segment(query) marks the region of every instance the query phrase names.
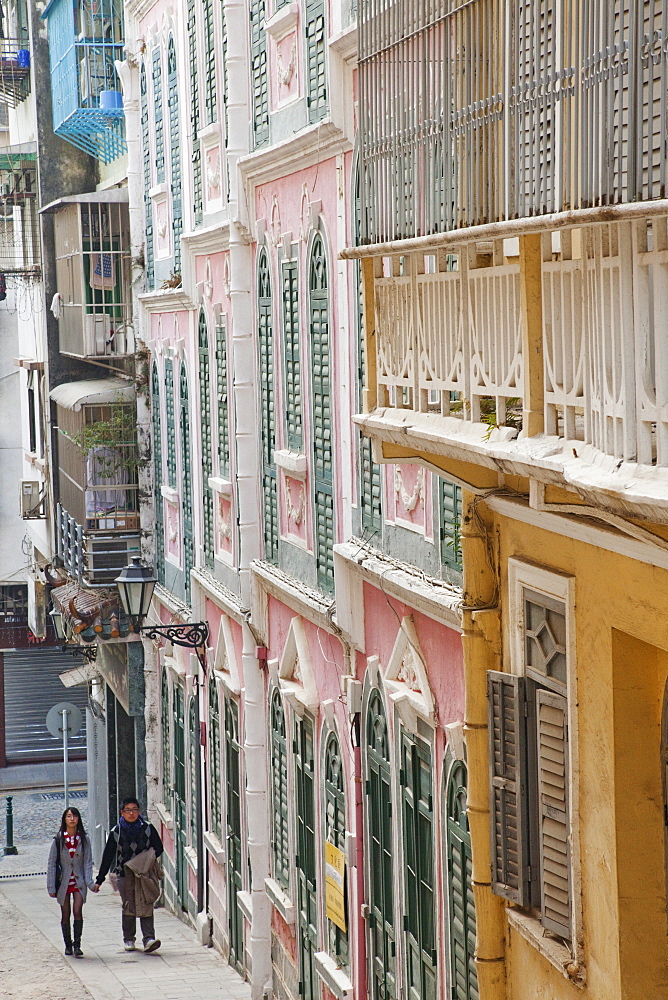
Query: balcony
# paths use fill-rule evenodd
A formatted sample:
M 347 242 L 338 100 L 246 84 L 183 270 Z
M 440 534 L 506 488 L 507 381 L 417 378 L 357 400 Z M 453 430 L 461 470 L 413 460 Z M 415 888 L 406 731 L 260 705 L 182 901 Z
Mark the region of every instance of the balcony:
M 124 35 L 122 0 L 98 0 L 94 3 L 83 3 L 78 0 L 50 0 L 41 16 L 48 24 L 54 133 L 104 163 L 109 163 L 125 153 L 127 149 L 121 89 L 114 62 L 124 60 Z
M 0 271 L 6 274 L 38 275 L 40 270 L 40 239 L 37 209 L 37 189 L 36 154 L 31 145 L 8 147 L 0 150 Z
M 128 554 L 139 548 L 139 509 L 137 471 L 136 413 L 133 385 L 117 378 L 64 384 L 51 391 L 51 399 L 56 405 L 58 440 L 58 484 L 59 496 L 56 530 L 58 560 L 73 578 L 90 586 L 109 584 L 128 561 Z
M 28 97 L 30 90 L 31 79 L 30 68 L 30 53 L 27 36 L 23 38 L 0 38 L 0 101 L 14 108 Z
M 129 220 L 126 188 L 113 192 L 103 192 L 60 199 L 41 211 L 54 213 L 54 235 L 58 297 L 54 309 L 59 317 L 59 345 L 61 353 L 88 359 L 123 358 L 133 355 L 135 347 L 131 318 L 130 270 L 131 266 Z
M 668 508 L 668 404 L 666 303 L 668 294 L 668 202 L 656 201 L 478 227 L 400 243 L 393 252 L 384 245 L 347 250 L 343 256 L 363 258 L 368 358 L 365 414 L 355 419 L 365 433 L 382 441 L 386 459 L 426 452 L 575 487 L 583 495 L 604 492 L 621 502 Z

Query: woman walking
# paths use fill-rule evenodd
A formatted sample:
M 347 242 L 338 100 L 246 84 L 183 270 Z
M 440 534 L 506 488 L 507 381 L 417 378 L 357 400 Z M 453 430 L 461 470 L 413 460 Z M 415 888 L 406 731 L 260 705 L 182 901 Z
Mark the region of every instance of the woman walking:
M 57 899 L 61 909 L 61 925 L 65 947 L 65 955 L 73 955 L 78 958 L 83 957 L 81 942 L 83 926 L 83 905 L 86 899 L 87 889 L 93 886 L 93 872 L 92 851 L 89 838 L 85 831 L 79 810 L 74 807 L 70 807 L 63 812 L 60 828 L 51 845 L 47 867 L 47 889 L 49 896 Z M 73 937 L 70 926 L 70 916 L 73 915 Z

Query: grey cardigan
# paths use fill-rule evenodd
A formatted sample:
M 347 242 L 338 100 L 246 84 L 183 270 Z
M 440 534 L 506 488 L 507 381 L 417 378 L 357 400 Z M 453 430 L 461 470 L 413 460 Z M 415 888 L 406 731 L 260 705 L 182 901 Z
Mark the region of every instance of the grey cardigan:
M 47 866 L 47 893 L 56 893 L 56 862 L 59 854 L 62 868 L 62 878 L 56 897 L 60 905 L 64 903 L 71 874 L 74 873 L 76 883 L 85 903 L 88 890 L 93 884 L 93 868 L 92 851 L 90 841 L 86 834 L 82 837 L 72 858 L 60 833 L 54 837 L 49 854 Z

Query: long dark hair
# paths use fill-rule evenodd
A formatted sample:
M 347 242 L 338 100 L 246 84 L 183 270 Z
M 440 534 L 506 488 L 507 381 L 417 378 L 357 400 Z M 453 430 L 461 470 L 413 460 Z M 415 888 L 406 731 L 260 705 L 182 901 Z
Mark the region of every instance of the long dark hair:
M 81 815 L 79 811 L 76 807 L 69 806 L 63 812 L 59 831 L 62 837 L 65 833 L 67 828 L 66 819 L 67 812 L 71 812 L 74 817 L 78 819 L 77 832 L 82 840 L 86 835 Z

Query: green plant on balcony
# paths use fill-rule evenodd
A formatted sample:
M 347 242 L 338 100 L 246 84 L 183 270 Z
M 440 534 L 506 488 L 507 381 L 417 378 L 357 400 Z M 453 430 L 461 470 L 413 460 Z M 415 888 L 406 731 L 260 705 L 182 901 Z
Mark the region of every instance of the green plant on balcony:
M 138 454 L 136 435 L 136 414 L 134 408 L 119 404 L 110 408 L 109 418 L 86 423 L 72 439 L 82 453 L 95 462 L 94 473 L 96 480 L 110 480 L 122 473 L 127 482 L 135 480 L 141 461 Z
M 513 428 L 520 431 L 522 427 L 522 399 L 518 397 L 510 397 L 506 399 L 504 420 L 500 422 L 497 418 L 495 397 L 483 396 L 479 398 L 480 412 L 480 422 L 488 424 L 488 430 L 483 438 L 488 441 L 493 431 L 503 426 Z M 468 399 L 451 400 L 449 413 L 454 414 L 469 412 L 472 406 Z

